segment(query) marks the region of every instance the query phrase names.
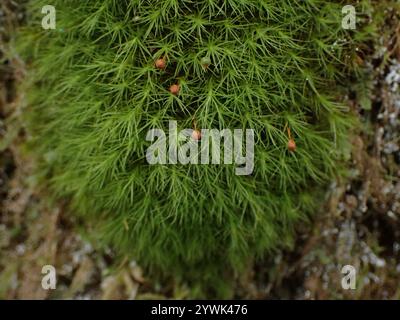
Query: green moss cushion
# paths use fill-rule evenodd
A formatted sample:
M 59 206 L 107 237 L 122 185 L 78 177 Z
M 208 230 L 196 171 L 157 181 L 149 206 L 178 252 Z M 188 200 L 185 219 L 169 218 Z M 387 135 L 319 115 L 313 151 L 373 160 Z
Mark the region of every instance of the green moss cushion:
M 19 41 L 30 64 L 29 81 L 29 106 L 26 111 L 29 132 L 40 167 L 39 172 L 48 179 L 55 196 L 70 198 L 71 209 L 94 227 L 93 236 L 110 245 L 118 252 L 131 255 L 148 268 L 216 288 L 234 270 L 239 270 L 254 258 L 282 245 L 289 244 L 295 223 L 314 211 L 314 205 L 321 196 L 318 192 L 336 171 L 338 158 L 351 120 L 343 108 L 335 102 L 338 91 L 337 82 L 345 73 L 344 56 L 350 45 L 341 24 L 342 14 L 340 1 L 246 0 L 69 0 L 52 0 L 56 10 L 56 30 L 43 30 L 41 9 L 48 1 L 30 0 L 30 24 L 22 33 Z M 254 169 L 250 175 L 236 175 L 234 164 L 186 165 L 150 165 L 146 160 L 146 152 L 151 144 L 145 137 L 150 129 L 159 128 L 168 131 L 169 121 L 177 121 L 178 128 L 219 129 L 254 129 Z

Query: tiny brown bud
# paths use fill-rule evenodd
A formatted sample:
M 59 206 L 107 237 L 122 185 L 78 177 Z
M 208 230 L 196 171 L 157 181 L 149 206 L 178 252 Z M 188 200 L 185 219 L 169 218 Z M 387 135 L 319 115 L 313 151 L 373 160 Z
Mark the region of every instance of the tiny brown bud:
M 159 70 L 164 70 L 166 67 L 166 62 L 164 58 L 159 58 L 161 59 L 156 60 L 155 64 L 156 68 L 161 69 Z
M 296 149 L 296 144 L 294 140 L 292 139 L 291 138 L 288 142 L 288 147 L 289 151 L 294 152 Z
M 170 92 L 174 95 L 178 95 L 180 91 L 180 87 L 179 84 L 175 84 L 170 87 Z
M 201 139 L 201 132 L 198 130 L 193 130 L 192 135 L 192 139 L 196 141 L 202 140 Z

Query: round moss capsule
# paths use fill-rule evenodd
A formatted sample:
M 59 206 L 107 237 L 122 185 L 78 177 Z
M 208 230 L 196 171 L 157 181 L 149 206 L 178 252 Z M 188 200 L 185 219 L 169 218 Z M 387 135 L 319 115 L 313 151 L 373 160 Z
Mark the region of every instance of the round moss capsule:
M 294 152 L 296 149 L 296 144 L 294 140 L 292 139 L 291 138 L 288 142 L 288 147 L 289 151 Z
M 159 70 L 164 70 L 166 67 L 166 60 L 163 58 L 159 58 L 161 59 L 157 59 L 155 63 L 156 68 L 161 69 Z
M 179 84 L 175 84 L 170 87 L 170 92 L 174 95 L 178 95 L 180 91 L 180 87 Z
M 193 130 L 192 135 L 192 139 L 196 141 L 202 140 L 201 139 L 201 132 L 198 130 Z

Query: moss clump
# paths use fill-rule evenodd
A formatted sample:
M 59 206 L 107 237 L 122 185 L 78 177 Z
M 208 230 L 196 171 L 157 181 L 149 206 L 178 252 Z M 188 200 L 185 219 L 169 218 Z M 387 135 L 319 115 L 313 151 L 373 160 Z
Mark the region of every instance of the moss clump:
M 342 5 L 339 1 L 247 0 L 88 0 L 52 1 L 57 10 L 57 30 L 42 30 L 40 8 L 49 1 L 30 0 L 30 24 L 19 36 L 25 55 L 32 62 L 29 80 L 30 105 L 26 112 L 29 130 L 40 166 L 40 172 L 49 182 L 56 197 L 70 197 L 71 208 L 97 227 L 94 235 L 123 253 L 132 254 L 144 265 L 164 275 L 174 275 L 190 282 L 193 287 L 212 288 L 221 291 L 233 271 L 241 270 L 248 262 L 281 245 L 289 244 L 294 224 L 312 211 L 317 197 L 316 192 L 336 173 L 338 156 L 342 150 L 350 120 L 344 109 L 335 102 L 338 81 L 346 75 L 345 54 L 351 52 L 352 41 L 341 27 Z M 144 138 L 150 128 L 168 129 L 169 120 L 177 120 L 180 128 L 191 128 L 195 119 L 198 129 L 249 128 L 255 131 L 255 168 L 251 176 L 236 176 L 232 165 L 148 165 L 145 157 L 149 142 Z M 295 141 L 295 152 L 287 150 L 290 137 Z M 179 92 L 171 95 L 171 85 L 179 83 Z

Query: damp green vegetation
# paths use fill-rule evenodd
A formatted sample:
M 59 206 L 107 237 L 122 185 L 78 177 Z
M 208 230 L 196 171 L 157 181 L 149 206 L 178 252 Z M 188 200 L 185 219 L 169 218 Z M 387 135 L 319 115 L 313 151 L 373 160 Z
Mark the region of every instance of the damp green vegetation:
M 56 30 L 44 30 L 41 26 L 43 15 L 40 10 L 49 1 L 31 0 L 28 4 L 27 25 L 19 31 L 18 46 L 29 68 L 25 83 L 28 99 L 24 114 L 29 137 L 29 146 L 38 163 L 37 174 L 47 185 L 56 199 L 67 199 L 69 213 L 78 215 L 85 225 L 91 225 L 90 236 L 111 247 L 119 254 L 136 258 L 149 274 L 162 278 L 171 277 L 190 288 L 193 297 L 231 297 L 234 277 L 252 262 L 284 246 L 290 246 L 296 224 L 307 219 L 317 208 L 327 184 L 338 173 L 348 148 L 348 132 L 356 123 L 342 100 L 349 80 L 356 81 L 361 72 L 359 62 L 363 44 L 376 34 L 371 1 L 360 1 L 357 5 L 357 30 L 343 30 L 342 25 L 344 1 L 242 0 L 69 0 L 53 0 L 57 15 Z M 151 142 L 145 140 L 148 129 L 159 128 L 168 131 L 168 121 L 177 121 L 179 128 L 222 129 L 253 129 L 255 134 L 254 170 L 250 176 L 235 176 L 235 165 L 148 165 L 145 153 Z

